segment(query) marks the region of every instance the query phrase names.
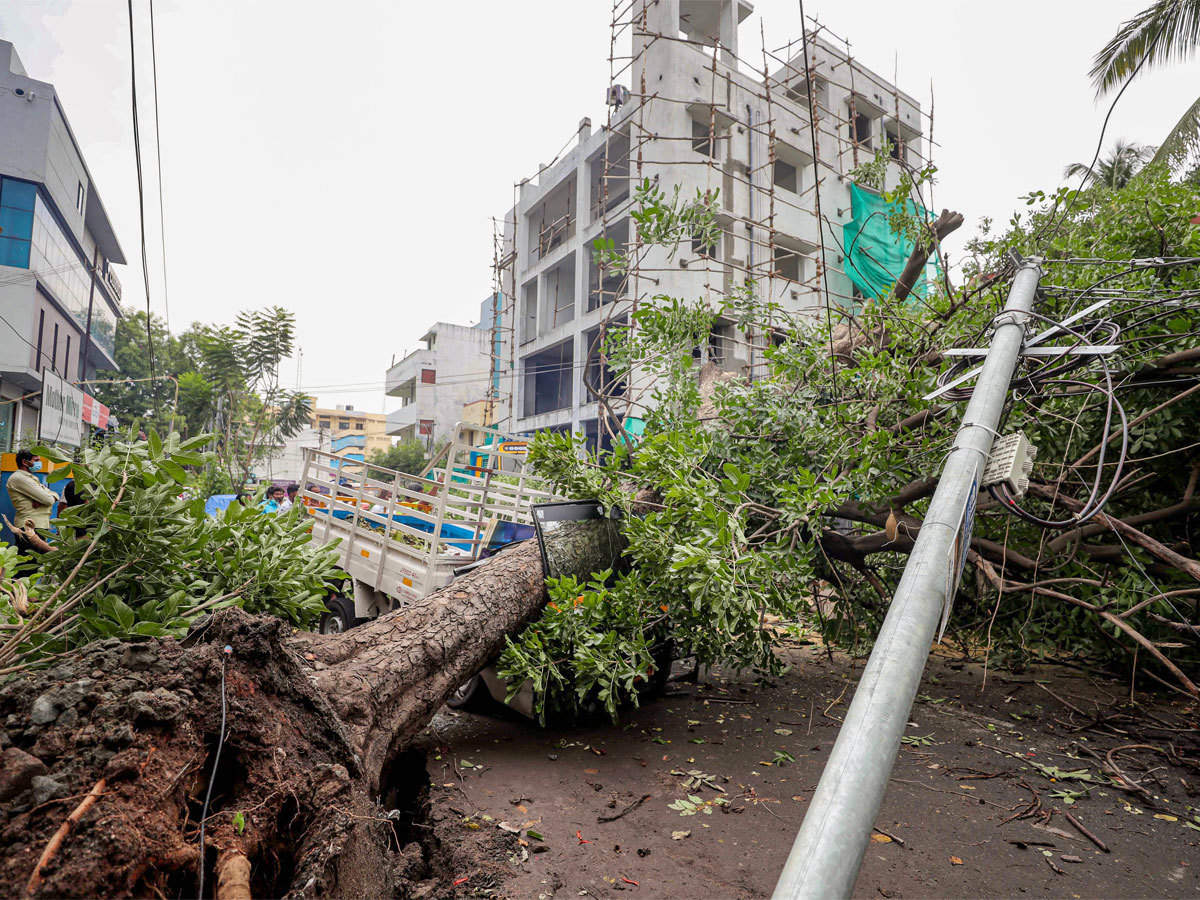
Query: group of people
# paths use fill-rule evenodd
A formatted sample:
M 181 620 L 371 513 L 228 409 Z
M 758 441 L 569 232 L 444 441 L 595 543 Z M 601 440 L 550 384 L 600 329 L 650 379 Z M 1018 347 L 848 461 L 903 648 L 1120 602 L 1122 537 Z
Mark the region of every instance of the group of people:
M 298 490 L 298 484 L 292 483 L 285 488 L 280 485 L 273 485 L 268 489 L 265 499 L 259 503 L 259 508 L 262 512 L 270 514 L 286 514 L 293 507 Z

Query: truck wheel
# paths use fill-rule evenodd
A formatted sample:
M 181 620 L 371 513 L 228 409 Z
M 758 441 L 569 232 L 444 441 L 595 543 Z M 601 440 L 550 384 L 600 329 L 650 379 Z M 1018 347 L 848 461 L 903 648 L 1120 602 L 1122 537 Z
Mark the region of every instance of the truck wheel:
M 329 597 L 326 602 L 328 611 L 322 614 L 318 631 L 322 634 L 340 634 L 353 627 L 355 620 L 354 609 L 349 600 L 341 596 L 335 595 Z
M 674 644 L 673 640 L 668 639 L 653 652 L 655 670 L 650 680 L 650 696 L 655 697 L 662 696 L 666 691 L 670 677 L 673 659 Z
M 477 674 L 472 676 L 460 685 L 446 700 L 446 705 L 453 709 L 459 709 L 467 706 L 479 692 L 482 681 L 481 676 Z

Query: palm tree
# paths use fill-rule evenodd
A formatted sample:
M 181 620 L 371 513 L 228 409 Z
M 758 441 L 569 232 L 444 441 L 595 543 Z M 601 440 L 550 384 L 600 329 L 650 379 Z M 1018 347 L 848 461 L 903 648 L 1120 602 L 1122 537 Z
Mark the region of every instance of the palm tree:
M 1121 25 L 1116 34 L 1096 56 L 1090 74 L 1099 97 L 1124 83 L 1141 70 L 1190 59 L 1200 47 L 1200 0 L 1158 0 Z M 1181 168 L 1189 158 L 1200 154 L 1200 97 L 1184 113 L 1153 156 L 1151 163 L 1162 163 L 1173 169 Z
M 1094 170 L 1085 164 L 1076 162 L 1065 167 L 1064 175 L 1068 178 L 1083 176 L 1082 184 L 1093 184 L 1115 189 L 1123 188 L 1156 152 L 1154 147 L 1117 139 L 1107 156 L 1100 160 Z

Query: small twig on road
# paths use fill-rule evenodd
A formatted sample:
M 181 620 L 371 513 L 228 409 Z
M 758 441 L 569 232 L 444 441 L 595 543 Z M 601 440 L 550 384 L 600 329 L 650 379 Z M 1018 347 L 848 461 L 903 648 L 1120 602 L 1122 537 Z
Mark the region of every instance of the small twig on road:
M 1102 852 L 1107 853 L 1111 852 L 1107 845 L 1089 830 L 1073 815 L 1069 812 L 1064 812 L 1065 818 L 1082 834 L 1098 847 Z
M 833 700 L 823 711 L 823 715 L 836 721 L 841 721 L 841 719 L 829 715 L 829 710 L 838 704 L 844 695 L 848 687 L 847 683 L 843 688 L 836 699 Z
M 905 845 L 905 841 L 896 835 L 895 835 L 876 826 L 873 830 L 887 837 L 892 841 L 903 847 Z
M 1036 686 L 1047 693 L 1066 707 L 1080 715 L 1085 717 L 1088 715 L 1076 706 L 1063 698 L 1040 682 L 1035 681 Z
M 611 816 L 605 816 L 603 815 L 597 816 L 597 823 L 604 823 L 611 822 L 621 818 L 636 809 L 653 796 L 650 794 L 644 794 L 638 799 L 629 804 L 625 808 Z

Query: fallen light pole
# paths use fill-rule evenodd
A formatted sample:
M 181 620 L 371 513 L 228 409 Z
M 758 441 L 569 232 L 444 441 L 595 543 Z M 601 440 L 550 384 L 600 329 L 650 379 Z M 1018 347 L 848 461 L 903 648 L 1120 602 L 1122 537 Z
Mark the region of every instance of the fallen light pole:
M 774 892 L 775 899 L 848 897 L 852 892 L 934 636 L 956 590 L 971 533 L 976 496 L 1022 347 L 1041 272 L 1036 260 L 1025 260 L 1017 270 L 1004 310 L 998 316 L 986 358 L 922 526 L 833 749 Z

